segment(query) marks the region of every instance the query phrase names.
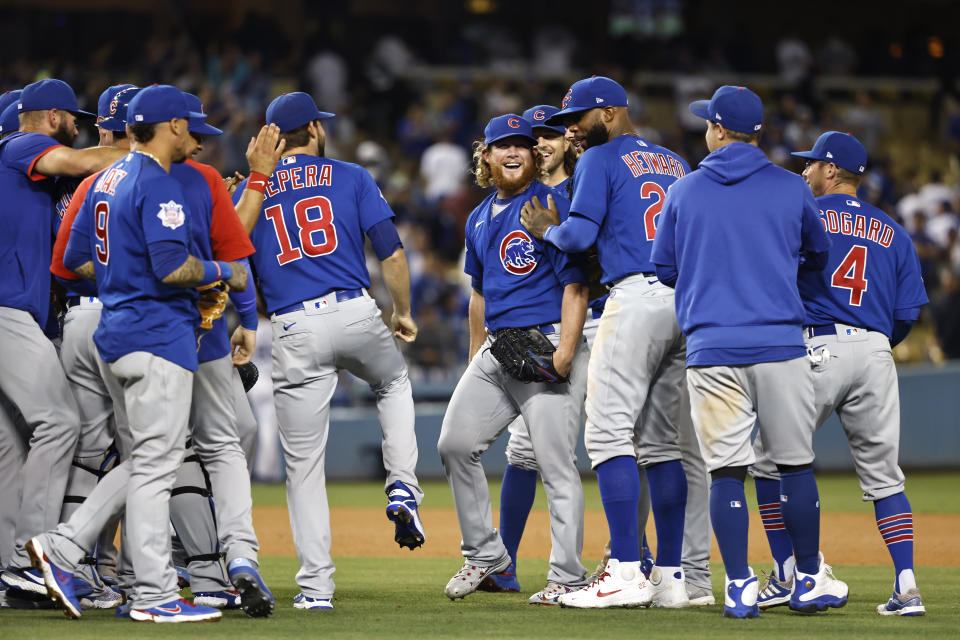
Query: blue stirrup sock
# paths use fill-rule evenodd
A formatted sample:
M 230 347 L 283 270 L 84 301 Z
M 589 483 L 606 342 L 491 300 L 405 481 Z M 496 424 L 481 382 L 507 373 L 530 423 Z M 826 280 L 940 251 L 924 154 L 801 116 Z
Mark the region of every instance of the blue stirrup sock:
M 632 456 L 618 456 L 602 463 L 596 467 L 600 493 L 610 532 L 611 557 L 623 562 L 640 562 L 639 523 L 638 509 L 640 490 L 640 483 L 636 459 Z

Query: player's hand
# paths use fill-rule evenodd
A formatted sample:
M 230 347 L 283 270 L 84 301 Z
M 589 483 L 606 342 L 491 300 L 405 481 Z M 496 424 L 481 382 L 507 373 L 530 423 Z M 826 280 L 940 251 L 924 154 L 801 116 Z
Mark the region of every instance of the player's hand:
M 235 171 L 234 176 L 225 177 L 224 180 L 229 194 L 231 195 L 235 192 L 237 185 L 245 179 L 245 176 Z
M 255 349 L 256 343 L 256 331 L 247 329 L 239 325 L 232 335 L 230 339 L 233 365 L 238 366 L 248 363 L 251 359 Z
M 544 207 L 536 196 L 523 205 L 521 213 L 521 223 L 538 239 L 542 239 L 547 227 L 560 224 L 559 214 L 554 200 L 552 194 L 548 194 L 547 199 L 547 207 Z
M 246 157 L 251 171 L 261 173 L 267 176 L 271 176 L 286 146 L 286 141 L 280 139 L 280 129 L 274 124 L 263 126 L 258 135 L 250 141 L 246 153 Z
M 246 290 L 248 277 L 247 270 L 243 264 L 239 262 L 231 262 L 230 265 L 232 272 L 232 276 L 224 282 L 233 290 L 242 292 Z
M 418 327 L 412 318 L 409 313 L 405 314 L 399 314 L 394 312 L 391 317 L 390 327 L 395 337 L 406 342 L 411 343 L 415 341 L 418 331 Z
M 554 367 L 558 373 L 564 377 L 568 377 L 571 371 L 572 366 L 573 352 L 567 353 L 559 349 L 553 353 L 553 361 Z

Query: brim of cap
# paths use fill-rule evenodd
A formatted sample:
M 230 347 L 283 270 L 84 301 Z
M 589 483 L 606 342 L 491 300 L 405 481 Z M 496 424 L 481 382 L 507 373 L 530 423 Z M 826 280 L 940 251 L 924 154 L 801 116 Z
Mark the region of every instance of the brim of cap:
M 96 124 L 97 127 L 105 130 L 117 132 L 121 131 L 125 131 L 126 126 L 126 122 L 114 116 L 110 116 L 105 118 Z
M 81 110 L 67 110 L 71 113 L 76 117 L 93 118 L 99 117 L 96 114 Z
M 709 109 L 710 100 L 698 100 L 690 103 L 689 108 L 690 112 L 695 115 L 706 120 L 711 120 Z
M 538 123 L 538 124 L 532 126 L 532 130 L 535 131 L 538 129 L 547 129 L 553 131 L 562 135 L 566 133 L 566 128 L 562 126 L 552 126 Z
M 188 125 L 188 132 L 200 135 L 221 135 L 223 131 L 205 122 L 196 122 L 191 118 Z
M 319 111 L 318 119 L 326 119 L 335 117 L 335 113 Z
M 812 151 L 791 152 L 792 157 L 793 156 L 810 159 L 821 160 L 826 159 L 816 154 Z
M 551 126 L 557 126 L 562 125 L 562 120 L 566 116 L 596 108 L 591 106 L 589 107 L 570 107 L 559 111 L 544 121 L 544 124 Z
M 531 136 L 521 133 L 508 133 L 485 141 L 485 146 L 488 146 L 500 140 L 513 137 L 520 137 L 529 140 L 532 144 L 536 144 L 537 140 Z

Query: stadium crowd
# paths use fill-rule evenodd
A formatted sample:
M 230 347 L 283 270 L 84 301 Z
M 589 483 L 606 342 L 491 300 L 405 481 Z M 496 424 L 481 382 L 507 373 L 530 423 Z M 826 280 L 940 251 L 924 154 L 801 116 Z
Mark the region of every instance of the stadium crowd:
M 328 130 L 327 155 L 366 166 L 395 212 L 410 264 L 413 313 L 421 328 L 419 340 L 406 351 L 415 381 L 454 382 L 466 363 L 469 285 L 462 273 L 463 226 L 470 211 L 485 195 L 470 179 L 470 145 L 490 116 L 507 112 L 520 112 L 534 104 L 559 102 L 570 78 L 580 73 L 577 36 L 565 28 L 540 27 L 522 49 L 508 30 L 465 26 L 462 48 L 425 47 L 407 35 L 379 34 L 360 52 L 334 21 L 321 36 L 297 47 L 278 47 L 281 38 L 264 37 L 280 28 L 270 22 L 252 34 L 248 19 L 231 31 L 222 29 L 199 37 L 160 23 L 151 35 L 139 38 L 134 51 L 122 51 L 123 41 L 82 49 L 86 54 L 52 57 L 26 56 L 0 69 L 0 89 L 13 90 L 42 77 L 60 77 L 77 89 L 81 106 L 91 106 L 105 87 L 118 81 L 139 83 L 148 78 L 170 82 L 201 97 L 210 123 L 225 132 L 206 146 L 202 159 L 229 174 L 245 168 L 244 149 L 262 123 L 265 104 L 279 91 L 308 90 L 323 108 L 337 113 Z M 810 147 L 820 132 L 830 129 L 850 131 L 866 144 L 871 161 L 859 195 L 901 220 L 911 234 L 920 255 L 931 304 L 914 335 L 895 352 L 900 360 L 931 361 L 960 357 L 960 162 L 960 100 L 949 91 L 940 91 L 916 133 L 930 139 L 935 158 L 919 166 L 894 153 L 910 134 L 890 121 L 899 107 L 890 94 L 860 89 L 836 96 L 817 89 L 818 77 L 858 72 L 857 50 L 835 34 L 816 44 L 786 34 L 772 51 L 762 52 L 777 69 L 764 100 L 770 106 L 761 145 L 774 162 L 798 172 L 802 167 L 789 152 Z M 708 97 L 718 83 L 710 75 L 742 67 L 716 48 L 698 57 L 682 47 L 673 54 L 673 80 L 647 87 L 627 64 L 602 66 L 595 71 L 616 78 L 628 88 L 631 116 L 641 135 L 682 153 L 694 165 L 706 154 L 702 122 L 685 109 L 690 100 Z M 77 147 L 96 143 L 93 127 L 81 132 Z M 536 73 L 516 72 L 518 56 Z M 390 298 L 382 288 L 373 292 L 383 306 Z M 368 267 L 375 273 L 378 261 L 371 258 Z M 458 73 L 441 64 L 457 63 Z

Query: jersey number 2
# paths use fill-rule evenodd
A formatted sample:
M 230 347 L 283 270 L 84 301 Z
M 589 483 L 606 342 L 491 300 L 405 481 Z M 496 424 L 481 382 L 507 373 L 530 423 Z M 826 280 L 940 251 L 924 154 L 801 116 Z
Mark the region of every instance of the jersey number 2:
M 278 204 L 267 208 L 264 212 L 267 218 L 273 223 L 280 250 L 276 257 L 280 266 L 299 259 L 304 256 L 315 257 L 326 255 L 336 250 L 337 246 L 336 230 L 333 224 L 334 216 L 329 198 L 321 196 L 314 196 L 298 201 L 294 206 L 294 216 L 298 229 L 300 247 L 293 247 L 283 216 L 282 205 Z M 314 242 L 314 234 L 322 234 L 320 243 Z M 320 212 L 314 217 L 309 216 L 312 211 Z
M 861 307 L 863 293 L 868 287 L 868 282 L 865 277 L 865 272 L 867 256 L 867 247 L 862 245 L 853 245 L 840 264 L 833 273 L 831 279 L 831 285 L 836 288 L 846 289 L 850 290 L 849 299 L 849 305 Z
M 661 212 L 665 196 L 664 190 L 657 182 L 649 181 L 643 184 L 641 188 L 641 194 L 642 198 L 647 199 L 653 195 L 657 195 L 657 201 L 650 205 L 646 210 L 644 214 L 644 223 L 646 238 L 647 241 L 653 241 L 655 237 L 656 229 L 654 218 Z
M 104 265 L 108 264 L 109 254 L 108 232 L 107 232 L 109 212 L 109 203 L 105 201 L 98 201 L 95 206 L 95 233 L 96 239 L 95 252 L 97 260 Z

